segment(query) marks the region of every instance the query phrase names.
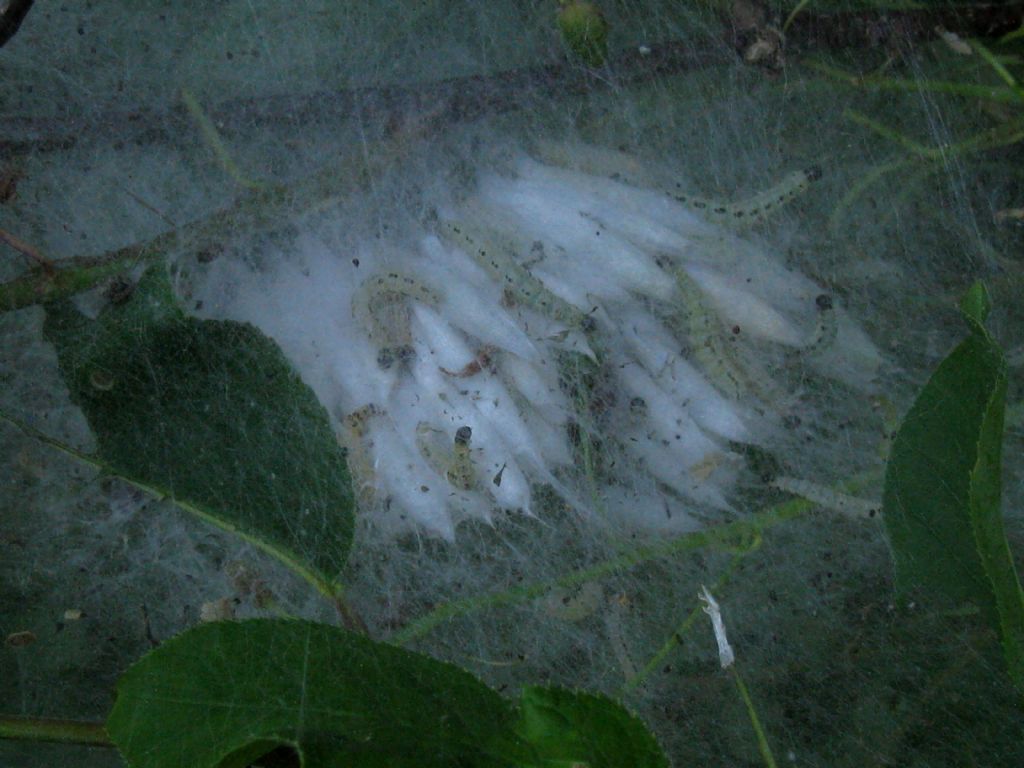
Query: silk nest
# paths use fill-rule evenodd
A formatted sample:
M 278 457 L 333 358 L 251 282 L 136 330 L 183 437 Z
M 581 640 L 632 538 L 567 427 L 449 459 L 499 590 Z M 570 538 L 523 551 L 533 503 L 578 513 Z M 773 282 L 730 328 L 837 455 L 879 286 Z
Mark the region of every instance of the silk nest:
M 546 505 L 557 503 L 582 516 L 598 516 L 628 531 L 692 530 L 717 514 L 734 514 L 734 482 L 745 470 L 744 446 L 770 450 L 799 393 L 790 371 L 837 382 L 853 391 L 870 391 L 881 359 L 873 343 L 828 288 L 788 267 L 747 229 L 815 182 L 817 169 L 802 170 L 748 200 L 727 204 L 691 198 L 631 157 L 592 145 L 541 145 L 475 175 L 465 189 L 425 201 L 417 231 L 371 238 L 343 250 L 317 227 L 298 235 L 291 249 L 256 266 L 241 260 L 219 259 L 201 290 L 205 314 L 251 322 L 277 341 L 331 414 L 347 453 L 362 517 L 380 531 L 456 537 L 460 521 L 519 514 L 544 516 Z

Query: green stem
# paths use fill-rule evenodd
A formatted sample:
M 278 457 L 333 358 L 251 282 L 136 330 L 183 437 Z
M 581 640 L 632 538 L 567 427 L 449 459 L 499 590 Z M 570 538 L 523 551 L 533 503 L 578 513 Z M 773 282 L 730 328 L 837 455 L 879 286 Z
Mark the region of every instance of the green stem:
M 477 596 L 449 603 L 443 603 L 390 636 L 387 641 L 396 645 L 404 645 L 424 635 L 451 619 L 477 611 L 524 602 L 537 598 L 558 587 L 570 588 L 611 575 L 651 560 L 696 549 L 711 548 L 743 554 L 758 542 L 763 532 L 777 525 L 802 516 L 817 506 L 813 502 L 800 498 L 792 498 L 735 522 L 685 534 L 656 544 L 641 546 L 589 567 L 571 572 L 553 580 L 525 585 L 498 593 Z M 839 485 L 842 490 L 853 493 L 879 480 L 879 471 L 867 471 Z
M 102 281 L 125 271 L 128 265 L 155 258 L 174 238 L 166 235 L 145 244 L 123 248 L 100 257 L 76 258 L 56 261 L 57 269 L 49 273 L 43 268 L 33 268 L 20 277 L 0 285 L 0 312 L 12 310 L 69 297 L 100 284 Z
M 981 132 L 961 142 L 934 147 L 926 146 L 879 122 L 856 110 L 848 109 L 843 112 L 844 117 L 902 146 L 920 159 L 935 161 L 941 161 L 963 154 L 997 148 L 1018 142 L 1024 139 L 1024 119 L 1011 121 L 990 130 Z
M 104 471 L 108 468 L 103 462 L 92 455 L 79 450 L 48 435 L 27 423 L 15 417 L 0 408 L 0 420 L 5 421 L 19 430 L 27 436 L 53 448 L 71 457 L 100 471 Z
M 863 113 L 850 109 L 845 109 L 843 115 L 846 119 L 868 129 L 885 138 L 900 145 L 919 158 L 933 160 L 941 159 L 943 155 L 942 148 L 928 147 L 885 125 L 874 120 Z
M 787 17 L 782 27 L 782 32 L 786 33 L 796 17 L 797 17 L 812 0 L 800 0 Z
M 620 695 L 624 696 L 637 688 L 656 670 L 661 666 L 664 661 L 680 644 L 693 625 L 704 612 L 702 603 L 698 601 L 684 620 L 673 632 L 660 648 L 637 674 L 627 681 L 620 689 Z M 729 580 L 742 559 L 750 552 L 757 548 L 760 542 L 759 537 L 748 550 L 738 553 L 734 556 L 729 565 L 713 584 L 710 591 L 714 594 L 718 594 L 721 589 Z
M 919 163 L 906 175 L 901 177 L 899 184 L 901 189 L 893 195 L 880 220 L 883 224 L 887 224 L 893 219 L 905 211 L 904 207 L 911 196 L 915 194 L 919 186 L 933 174 L 940 170 L 940 166 L 936 163 Z
M 391 636 L 388 641 L 397 645 L 403 645 L 426 634 L 450 619 L 473 612 L 532 600 L 557 587 L 567 588 L 600 579 L 654 559 L 695 549 L 712 548 L 746 551 L 765 529 L 800 516 L 812 509 L 814 505 L 803 499 L 792 499 L 743 520 L 687 534 L 660 543 L 638 547 L 592 566 L 566 574 L 554 580 L 525 585 L 498 593 L 478 596 L 440 605 Z
M 881 78 L 873 76 L 860 76 L 812 59 L 806 59 L 803 63 L 809 68 L 837 81 L 854 87 L 875 90 L 907 92 L 911 93 L 926 92 L 968 97 L 1003 103 L 1020 103 L 1020 95 L 1015 89 L 1002 86 L 988 86 L 968 83 L 930 80 L 908 80 L 896 78 Z
M 880 164 L 872 168 L 853 184 L 847 192 L 836 205 L 829 218 L 829 230 L 834 234 L 838 234 L 844 222 L 847 212 L 864 193 L 884 176 L 897 171 L 918 161 L 913 157 L 902 157 L 895 160 Z
M 768 742 L 766 734 L 748 690 L 739 672 L 738 668 L 734 665 L 732 669 L 735 682 L 746 707 L 750 721 L 756 736 L 760 753 L 766 768 L 778 768 Z
M 884 176 L 900 171 L 909 166 L 922 163 L 930 164 L 916 168 L 911 179 L 916 183 L 934 170 L 933 164 L 959 155 L 996 148 L 1024 140 L 1024 120 L 1012 121 L 989 131 L 982 132 L 959 143 L 937 147 L 927 147 L 857 111 L 847 110 L 843 113 L 848 119 L 897 143 L 909 150 L 911 154 L 875 166 L 854 183 L 836 205 L 829 219 L 829 230 L 834 234 L 838 233 L 850 208 L 867 190 Z M 903 182 L 901 186 L 902 190 L 898 198 L 902 200 L 912 188 L 912 184 Z
M 65 743 L 107 747 L 115 746 L 106 733 L 104 724 L 69 720 L 27 718 L 11 716 L 0 716 L 0 739 L 8 739 Z
M 213 153 L 219 165 L 236 184 L 247 189 L 258 189 L 267 185 L 252 180 L 246 177 L 234 161 L 215 126 L 202 108 L 197 98 L 187 89 L 182 89 L 181 98 L 187 110 L 197 125 L 203 138 Z
M 1024 100 L 1024 94 L 1019 87 L 1016 79 L 997 58 L 987 48 L 978 41 L 972 41 L 971 46 L 978 55 L 985 61 L 1016 95 L 1019 100 Z

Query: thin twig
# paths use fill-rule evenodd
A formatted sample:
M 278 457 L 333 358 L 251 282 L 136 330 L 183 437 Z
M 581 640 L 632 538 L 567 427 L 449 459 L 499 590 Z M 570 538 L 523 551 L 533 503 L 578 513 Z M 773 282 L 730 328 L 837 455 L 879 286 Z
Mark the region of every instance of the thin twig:
M 370 635 L 368 626 L 362 618 L 360 614 L 351 607 L 344 598 L 344 596 L 339 594 L 332 601 L 345 629 L 369 637 Z
M 666 640 L 661 647 L 637 673 L 622 686 L 620 693 L 624 695 L 632 691 L 645 682 L 650 675 L 661 666 L 664 661 L 680 644 L 693 625 L 703 612 L 703 606 L 699 601 L 685 618 Z M 728 582 L 738 565 L 745 556 L 756 549 L 760 542 L 759 536 L 746 551 L 737 552 L 727 567 L 711 587 L 712 591 L 716 593 Z
M 906 92 L 910 93 L 927 92 L 975 98 L 998 103 L 1019 103 L 1021 98 L 1019 93 L 1011 87 L 986 85 L 963 82 L 922 79 L 909 79 L 881 77 L 876 74 L 864 75 L 849 72 L 809 57 L 802 62 L 804 66 L 833 80 L 854 87 L 870 90 Z
M 151 648 L 157 648 L 160 644 L 153 633 L 152 630 L 150 618 L 147 606 L 144 603 L 140 605 L 140 611 L 142 619 L 144 635 Z
M 919 158 L 932 161 L 942 161 L 959 155 L 1002 147 L 1024 140 L 1024 119 L 1015 120 L 987 131 L 983 131 L 960 142 L 932 147 L 926 146 L 856 110 L 848 109 L 842 114 L 845 118 L 866 128 L 900 145 Z
M 766 733 L 749 692 L 737 667 L 733 666 L 732 670 L 735 683 L 746 708 L 749 718 L 757 740 L 758 746 L 765 768 L 778 768 L 769 744 Z
M 6 242 L 9 246 L 18 251 L 27 257 L 43 270 L 48 275 L 53 275 L 55 271 L 53 262 L 42 255 L 38 249 L 13 235 L 5 230 L 0 229 L 0 241 Z
M 106 747 L 114 747 L 102 723 L 98 723 L 69 720 L 7 716 L 0 716 L 0 739 L 13 739 L 40 742 L 54 742 Z
M 335 205 L 368 186 L 371 180 L 399 161 L 409 150 L 416 138 L 432 129 L 434 123 L 426 118 L 401 125 L 389 136 L 374 144 L 368 156 L 354 153 L 313 175 L 293 182 L 249 190 L 233 204 L 205 218 L 168 231 L 148 241 L 130 245 L 96 256 L 61 259 L 56 270 L 37 269 L 6 283 L 0 284 L 0 312 L 65 298 L 95 286 L 101 281 L 124 271 L 126 266 L 163 258 L 172 250 L 197 253 L 213 250 L 239 230 L 251 234 L 272 231 L 288 224 L 297 209 L 323 207 L 325 200 Z
M 703 548 L 742 553 L 768 529 L 806 514 L 815 507 L 812 503 L 800 498 L 794 498 L 734 522 L 689 533 L 659 543 L 637 547 L 610 559 L 545 582 L 536 582 L 501 592 L 476 596 L 448 603 L 443 603 L 390 636 L 387 641 L 397 645 L 402 645 L 424 635 L 453 618 L 482 610 L 530 601 L 558 587 L 568 588 L 603 578 L 654 559 Z M 879 479 L 879 472 L 866 472 L 841 483 L 838 489 L 845 492 L 854 492 L 874 485 Z
M 204 140 L 211 150 L 220 166 L 236 184 L 246 189 L 257 189 L 267 185 L 252 180 L 245 176 L 235 162 L 213 122 L 203 109 L 198 100 L 190 90 L 182 88 L 181 97 L 183 102 L 190 115 L 197 125 Z

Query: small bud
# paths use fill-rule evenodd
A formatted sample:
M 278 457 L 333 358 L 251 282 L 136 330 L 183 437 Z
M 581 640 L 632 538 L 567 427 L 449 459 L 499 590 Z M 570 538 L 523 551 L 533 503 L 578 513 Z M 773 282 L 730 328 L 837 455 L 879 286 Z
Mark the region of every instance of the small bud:
M 575 56 L 588 66 L 595 68 L 603 65 L 607 57 L 608 24 L 600 10 L 591 3 L 572 0 L 564 0 L 558 15 L 558 25 L 565 43 Z

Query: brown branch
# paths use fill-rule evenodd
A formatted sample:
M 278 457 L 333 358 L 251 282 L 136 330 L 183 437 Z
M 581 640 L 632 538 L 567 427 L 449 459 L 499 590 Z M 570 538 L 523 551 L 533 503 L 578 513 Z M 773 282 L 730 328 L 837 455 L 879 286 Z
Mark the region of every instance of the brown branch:
M 54 271 L 54 267 L 53 262 L 42 255 L 36 248 L 3 229 L 0 229 L 0 241 L 7 243 L 13 249 L 18 251 L 27 257 L 43 270 L 48 275 L 53 275 Z
M 353 115 L 382 124 L 400 122 L 422 111 L 440 108 L 443 123 L 456 123 L 531 106 L 539 99 L 585 93 L 609 85 L 619 87 L 677 73 L 730 63 L 736 60 L 729 48 L 743 52 L 749 43 L 750 29 L 739 29 L 730 24 L 723 32 L 726 44 L 714 39 L 673 41 L 617 52 L 604 70 L 596 71 L 565 61 L 493 74 L 451 78 L 413 87 L 385 86 L 228 100 L 209 108 L 209 117 L 225 133 L 242 132 L 262 125 L 328 123 L 351 119 Z M 884 49 L 934 38 L 937 24 L 963 37 L 989 38 L 1003 35 L 1019 26 L 1024 11 L 1024 1 L 922 10 L 841 13 L 818 16 L 808 13 L 797 16 L 785 35 L 788 54 L 821 49 L 859 48 Z M 189 117 L 181 106 L 163 110 L 107 111 L 92 119 L 71 113 L 58 117 L 6 117 L 0 133 L 0 150 L 18 151 L 64 149 L 82 139 L 132 137 L 134 142 L 167 141 L 189 129 Z
M 289 223 L 295 211 L 327 204 L 337 204 L 369 187 L 375 179 L 399 162 L 409 151 L 416 139 L 437 129 L 435 119 L 427 115 L 397 126 L 364 154 L 361 148 L 318 172 L 293 183 L 264 187 L 246 192 L 234 203 L 204 218 L 167 231 L 148 241 L 130 245 L 98 255 L 62 259 L 53 263 L 50 270 L 40 266 L 13 280 L 0 284 L 0 312 L 61 299 L 91 288 L 137 264 L 165 257 L 170 252 L 192 253 L 198 257 L 205 253 L 215 253 L 225 241 L 241 231 L 251 234 L 273 231 Z

